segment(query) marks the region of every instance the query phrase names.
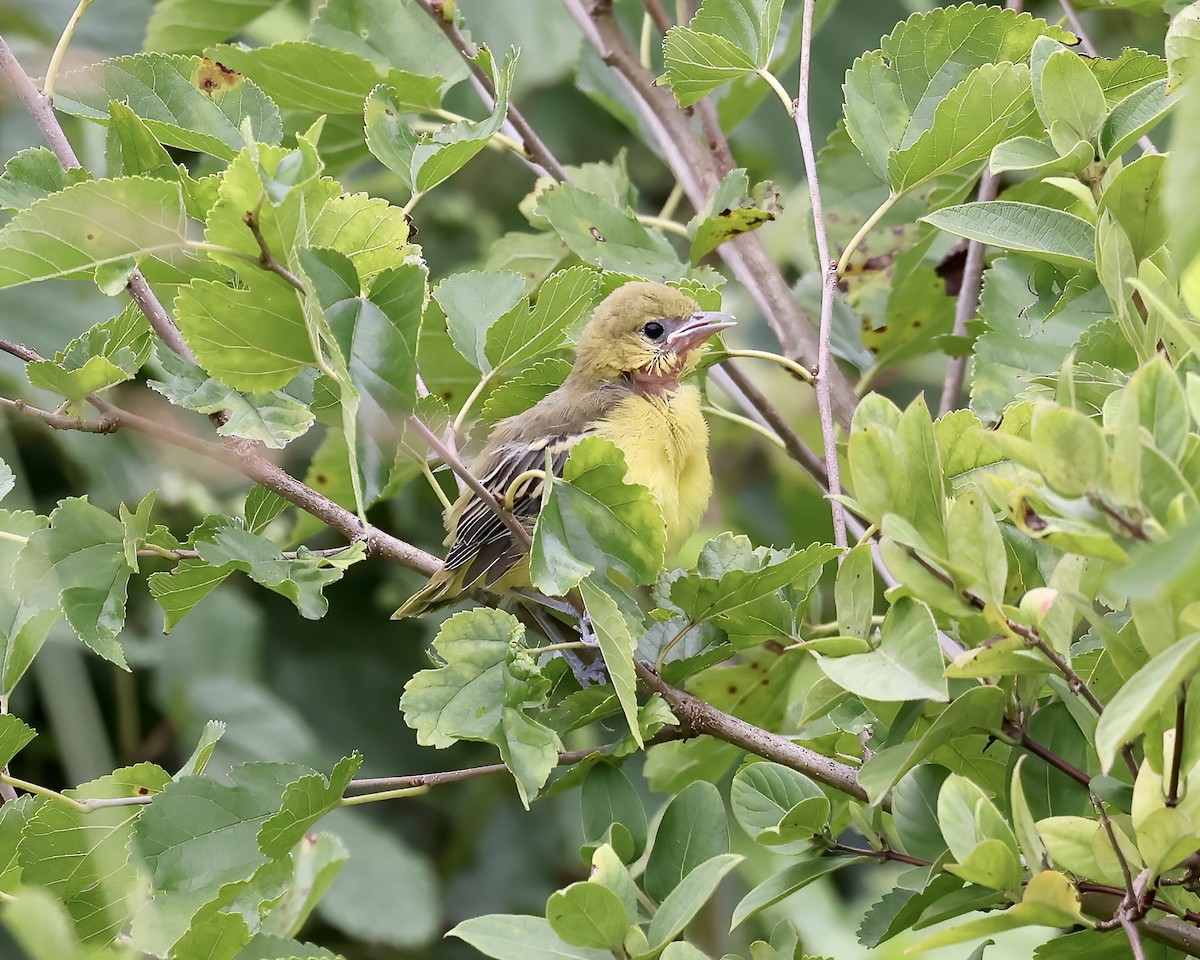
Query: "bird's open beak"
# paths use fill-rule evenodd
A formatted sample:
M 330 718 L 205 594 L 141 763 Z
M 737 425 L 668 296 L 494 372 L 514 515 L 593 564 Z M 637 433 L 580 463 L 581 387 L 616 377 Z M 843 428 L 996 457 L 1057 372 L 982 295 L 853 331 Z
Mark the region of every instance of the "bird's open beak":
M 736 321 L 730 314 L 712 311 L 700 311 L 691 315 L 677 328 L 668 335 L 666 344 L 669 351 L 679 356 L 685 356 L 691 351 L 705 342 L 713 335 L 735 325 Z

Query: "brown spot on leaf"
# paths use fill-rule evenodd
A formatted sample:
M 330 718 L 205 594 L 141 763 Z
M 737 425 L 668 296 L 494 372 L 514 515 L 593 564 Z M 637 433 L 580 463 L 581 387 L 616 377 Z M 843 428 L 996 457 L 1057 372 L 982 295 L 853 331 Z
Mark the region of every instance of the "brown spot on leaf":
M 734 695 L 738 693 L 738 688 L 735 684 L 730 684 L 727 688 L 727 693 L 730 695 Z
M 604 237 L 597 227 L 593 226 L 589 226 L 589 232 L 597 242 L 606 242 Z
M 139 796 L 145 796 L 149 795 L 150 791 L 146 786 L 140 786 L 137 792 Z
M 207 95 L 212 96 L 219 92 L 236 87 L 242 80 L 241 74 L 212 59 L 205 57 L 201 61 L 193 75 L 192 82 L 196 88 Z

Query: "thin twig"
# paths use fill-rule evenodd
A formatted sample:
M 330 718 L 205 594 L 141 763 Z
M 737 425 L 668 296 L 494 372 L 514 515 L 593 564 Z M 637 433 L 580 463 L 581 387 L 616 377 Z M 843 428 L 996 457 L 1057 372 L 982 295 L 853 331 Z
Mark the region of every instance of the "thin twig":
M 1023 727 L 1013 720 L 1005 719 L 1002 725 L 1001 731 L 1031 753 L 1085 787 L 1089 786 L 1091 779 L 1088 774 L 1074 766 L 1062 757 L 1029 736 Z
M 1167 792 L 1164 802 L 1166 807 L 1171 808 L 1178 806 L 1180 796 L 1179 789 L 1180 785 L 1181 767 L 1183 760 L 1186 719 L 1187 685 L 1183 684 L 1177 692 L 1176 712 L 1171 767 Z
M 513 514 L 502 505 L 496 498 L 463 463 L 459 457 L 426 425 L 417 416 L 411 416 L 408 421 L 424 441 L 476 495 L 484 504 L 488 506 L 505 525 L 521 545 L 527 550 L 533 543 L 528 531 Z
M 842 492 L 838 459 L 836 426 L 833 418 L 830 371 L 835 367 L 831 350 L 833 301 L 837 279 L 836 264 L 831 260 L 808 109 L 811 66 L 811 51 L 815 0 L 804 0 L 802 15 L 802 37 L 800 57 L 798 94 L 793 106 L 795 124 L 803 157 L 812 211 L 819 264 L 822 270 L 822 278 L 816 389 L 817 403 L 822 433 L 827 482 L 832 513 L 834 541 L 837 546 L 845 547 L 847 543 L 845 510 L 839 498 Z
M 489 109 L 494 108 L 496 92 L 492 79 L 475 59 L 477 52 L 474 46 L 461 32 L 455 23 L 452 16 L 448 16 L 443 0 L 416 0 L 417 4 L 438 26 L 466 61 L 477 84 L 490 100 Z M 566 170 L 540 138 L 520 111 L 510 103 L 508 111 L 508 120 L 521 138 L 526 156 L 558 181 L 570 181 Z
M 4 38 L 0 34 L 0 70 L 12 85 L 17 95 L 38 127 L 51 150 L 65 169 L 74 169 L 82 166 L 55 114 L 51 101 L 39 91 L 14 55 Z M 155 331 L 168 347 L 193 363 L 194 357 L 158 299 L 150 288 L 140 270 L 134 270 L 128 284 L 129 292 Z
M 254 207 L 243 216 L 243 221 L 249 228 L 260 250 L 258 261 L 263 268 L 277 275 L 299 292 L 303 294 L 305 290 L 302 281 L 274 256 L 262 231 L 260 219 L 261 209 L 266 197 L 265 192 Z
M 933 865 L 933 861 L 901 853 L 887 847 L 878 850 L 871 848 L 860 848 L 836 842 L 828 849 L 835 853 L 853 856 L 861 856 L 880 860 L 897 862 L 920 867 L 928 867 Z
M 968 323 L 973 319 L 978 308 L 982 285 L 985 244 L 972 239 L 967 245 L 961 284 L 956 305 L 952 336 L 962 338 L 966 336 Z M 949 358 L 947 366 L 939 408 L 939 416 L 943 416 L 958 407 L 968 358 L 964 355 Z M 977 201 L 981 203 L 996 199 L 999 177 L 986 169 L 981 178 L 977 193 Z

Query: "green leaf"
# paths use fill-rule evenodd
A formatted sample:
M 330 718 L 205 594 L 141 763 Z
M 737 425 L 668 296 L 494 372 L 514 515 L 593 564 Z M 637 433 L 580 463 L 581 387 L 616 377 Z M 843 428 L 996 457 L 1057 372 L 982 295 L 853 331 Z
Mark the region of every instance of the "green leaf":
M 864 698 L 887 701 L 927 699 L 946 701 L 948 696 L 943 670 L 943 662 L 933 619 L 926 606 L 903 598 L 889 610 L 882 625 L 880 646 L 872 652 L 835 658 L 827 657 L 819 659 L 819 665 L 826 676 L 843 688 Z
M 168 260 L 182 248 L 186 235 L 186 217 L 179 183 L 140 177 L 79 182 L 36 203 L 16 215 L 0 232 L 0 288 L 59 277 L 76 276 L 99 267 L 134 258 L 160 258 Z
M 688 107 L 727 82 L 768 67 L 775 44 L 784 0 L 705 0 L 687 26 L 676 26 L 667 31 L 663 42 L 665 78 L 683 107 Z
M 280 5 L 281 0 L 163 0 L 154 7 L 146 32 L 144 49 L 170 53 L 197 53 L 212 43 L 235 35 L 268 10 Z
M 0 768 L 6 768 L 20 750 L 35 738 L 36 732 L 17 717 L 11 714 L 2 714 L 0 718 Z
M 996 259 L 986 272 L 980 312 L 987 327 L 976 343 L 972 390 L 972 409 L 987 423 L 999 421 L 1006 406 L 1026 388 L 1030 379 L 1056 371 L 1087 329 L 1102 319 L 1112 317 L 1112 307 L 1103 288 L 1092 279 L 1070 281 L 1064 289 L 1059 271 L 1051 266 L 1013 255 Z
M 839 554 L 837 547 L 826 544 L 813 544 L 805 549 L 788 555 L 774 552 L 772 556 L 755 555 L 760 564 L 750 569 L 732 569 L 722 572 L 719 579 L 690 573 L 672 581 L 670 591 L 672 603 L 694 623 L 725 616 L 777 591 L 784 586 L 803 581 L 814 575 Z
M 686 275 L 687 268 L 663 236 L 638 222 L 632 213 L 595 194 L 569 184 L 557 184 L 545 190 L 537 199 L 536 213 L 547 220 L 570 249 L 584 261 L 605 270 L 662 282 L 677 280 Z
M 992 151 L 988 165 L 990 170 L 996 174 L 1013 171 L 1037 173 L 1044 176 L 1059 173 L 1076 174 L 1094 160 L 1095 148 L 1086 141 L 1078 141 L 1070 150 L 1061 154 L 1051 143 L 1028 136 L 1020 136 L 997 145 Z
M 984 600 L 997 604 L 1003 603 L 1008 576 L 1008 557 L 1000 527 L 987 500 L 977 488 L 971 487 L 959 494 L 951 508 L 947 523 L 947 559 L 962 587 Z
M 1035 39 L 1044 34 L 1070 43 L 1072 35 L 1028 15 L 992 6 L 962 5 L 935 9 L 909 17 L 882 40 L 880 48 L 857 58 L 844 81 L 846 130 L 876 176 L 885 181 L 890 152 L 906 148 L 931 127 L 938 105 L 950 90 L 981 65 L 1027 60 Z
M 1100 427 L 1090 418 L 1070 408 L 1044 405 L 1037 410 L 1033 421 L 1032 436 L 1037 463 L 1051 488 L 1065 496 L 1079 497 L 1098 489 L 1105 475 L 1108 458 L 1107 446 Z
M 838 622 L 839 633 L 845 636 L 868 637 L 875 603 L 875 584 L 873 559 L 870 544 L 861 544 L 849 550 L 837 571 L 835 587 L 835 600 Z
M 134 834 L 138 849 L 153 877 L 156 895 L 208 892 L 215 896 L 222 884 L 249 879 L 266 859 L 255 840 L 264 821 L 279 809 L 287 785 L 312 771 L 289 763 L 247 763 L 233 769 L 228 785 L 200 776 L 187 776 L 168 783 L 138 819 Z
M 576 946 L 612 950 L 620 950 L 631 921 L 629 914 L 617 895 L 602 885 L 592 882 L 577 882 L 552 894 L 547 903 L 546 916 L 550 928 L 567 943 Z
M 26 364 L 26 372 L 32 385 L 65 396 L 76 409 L 87 396 L 134 378 L 151 353 L 152 339 L 149 324 L 135 304 L 130 304 L 120 315 L 96 326 L 73 340 L 51 360 Z
M 1172 126 L 1170 157 L 1166 172 L 1165 207 L 1171 232 L 1172 250 L 1181 269 L 1193 263 L 1200 254 L 1200 219 L 1189 214 L 1194 204 L 1200 203 L 1200 83 L 1188 84 L 1179 96 L 1178 114 Z
M 188 759 L 172 779 L 179 779 L 185 776 L 199 776 L 203 774 L 218 743 L 226 731 L 227 725 L 220 721 L 211 720 L 206 722 L 196 747 Z
M 18 851 L 24 882 L 48 888 L 64 903 L 74 923 L 77 936 L 85 944 L 106 945 L 130 922 L 132 910 L 131 900 L 139 884 L 135 865 L 129 862 L 129 844 L 135 821 L 146 808 L 138 806 L 119 806 L 97 809 L 85 814 L 55 802 L 40 805 L 26 823 Z M 150 764 L 140 764 L 69 791 L 69 795 L 93 798 L 126 798 L 160 792 L 169 781 L 166 772 Z
M 1112 216 L 1125 232 L 1130 241 L 1135 262 L 1153 256 L 1168 240 L 1168 229 L 1165 208 L 1162 202 L 1164 193 L 1166 158 L 1158 154 L 1147 154 L 1120 170 L 1107 186 L 1101 198 L 1098 211 Z
M 682 107 L 689 107 L 714 90 L 735 79 L 757 71 L 757 67 L 753 60 L 733 42 L 720 35 L 699 32 L 691 28 L 675 26 L 668 31 L 663 42 L 666 79 Z
M 90 177 L 81 167 L 66 171 L 56 156 L 47 147 L 30 147 L 15 153 L 6 163 L 0 179 L 0 208 L 17 212 L 29 206 L 35 201 Z
M 751 190 L 745 167 L 730 171 L 724 176 L 705 205 L 688 223 L 688 232 L 691 237 L 690 260 L 694 265 L 726 241 L 757 228 L 774 219 L 779 207 L 779 195 L 773 184 L 768 181 Z
M 510 614 L 482 608 L 460 613 L 443 622 L 432 648 L 443 662 L 438 668 L 420 671 L 408 681 L 400 704 L 407 724 L 417 731 L 418 744 L 445 748 L 461 738 L 494 743 L 513 774 L 522 800 L 527 803 L 546 782 L 562 747 L 557 734 L 523 712 L 526 708 L 542 706 L 550 683 L 542 677 L 530 652 L 523 647 L 524 627 Z
M 861 768 L 859 782 L 867 792 L 872 803 L 878 803 L 901 778 L 918 763 L 958 736 L 975 732 L 992 734 L 999 732 L 1006 701 L 1005 693 L 997 687 L 983 686 L 972 688 L 952 701 L 934 720 L 919 739 L 885 747 L 874 754 Z
M 483 373 L 490 373 L 494 367 L 486 346 L 490 329 L 505 317 L 519 317 L 528 322 L 529 310 L 525 300 L 525 286 L 520 277 L 512 273 L 488 273 L 469 271 L 455 274 L 443 280 L 434 288 L 433 295 L 445 313 L 449 334 L 456 348 Z M 518 321 L 510 320 L 507 326 L 514 327 Z
M 309 41 L 288 40 L 249 49 L 236 45 L 221 45 L 210 51 L 213 59 L 243 74 L 257 85 L 282 108 L 329 114 L 348 114 L 361 116 L 365 99 L 383 82 L 396 89 L 399 101 L 411 110 L 418 107 L 435 111 L 441 105 L 442 78 L 420 76 L 403 71 L 381 71 L 370 59 Z
M 18 556 L 14 574 L 14 585 L 30 605 L 43 609 L 60 608 L 80 639 L 98 654 L 122 668 L 127 668 L 124 653 L 116 638 L 124 625 L 127 584 L 131 570 L 126 561 L 124 546 L 124 532 L 121 521 L 88 503 L 87 498 L 71 498 L 62 501 L 51 515 L 49 527 L 34 531 Z
M 449 931 L 446 935 L 460 938 L 485 955 L 500 960 L 611 960 L 611 951 L 570 945 L 560 939 L 546 920 L 541 917 L 493 914 L 474 918 L 461 922 Z
M 727 821 L 723 803 L 715 786 L 707 782 L 699 781 L 690 784 L 669 801 L 659 820 L 643 878 L 644 889 L 651 898 L 662 903 L 672 891 L 676 890 L 688 875 L 701 864 L 728 853 L 729 842 Z
M 581 803 L 584 840 L 590 844 L 600 844 L 606 841 L 615 824 L 622 827 L 622 836 L 630 842 L 618 847 L 616 835 L 612 837 L 613 849 L 623 862 L 632 863 L 641 856 L 647 841 L 647 822 L 642 802 L 634 786 L 618 767 L 605 763 L 599 763 L 589 771 L 581 789 Z
M 563 384 L 572 366 L 571 362 L 562 358 L 549 358 L 533 365 L 497 387 L 490 395 L 484 405 L 481 415 L 484 420 L 492 422 L 524 412 Z
M 179 407 L 205 414 L 224 412 L 229 414 L 217 428 L 217 434 L 257 441 L 272 449 L 280 449 L 307 432 L 315 420 L 313 414 L 305 403 L 283 391 L 268 393 L 242 393 L 225 386 L 207 375 L 197 366 L 168 351 L 162 351 L 157 360 L 168 378 L 149 381 L 148 385 Z
M 1172 92 L 1182 86 L 1184 82 L 1198 73 L 1197 62 L 1200 62 L 1200 8 L 1194 2 L 1179 11 L 1169 24 L 1165 40 L 1165 50 L 1167 65 L 1167 89 Z
M 996 200 L 947 207 L 920 218 L 925 222 L 948 232 L 990 245 L 1026 253 L 1065 267 L 1090 269 L 1094 264 L 1095 232 L 1093 226 L 1081 218 L 1060 210 L 1024 202 Z
M 285 856 L 304 836 L 319 819 L 338 805 L 350 781 L 361 765 L 363 756 L 357 753 L 345 758 L 336 764 L 328 779 L 320 774 L 307 775 L 289 784 L 283 793 L 281 808 L 264 822 L 257 836 L 259 847 L 267 857 L 275 859 Z
M 228 567 L 246 573 L 257 583 L 291 600 L 306 619 L 320 619 L 329 608 L 323 593 L 325 587 L 341 579 L 348 567 L 366 557 L 365 547 L 360 541 L 334 556 L 316 555 L 302 547 L 292 559 L 286 558 L 275 544 L 267 538 L 231 526 L 220 529 L 213 538 L 196 544 L 201 559 L 214 567 Z
M 386 86 L 374 89 L 366 102 L 366 126 L 367 144 L 373 154 L 400 178 L 413 193 L 425 193 L 451 176 L 468 163 L 501 130 L 507 115 L 509 97 L 517 60 L 516 48 L 511 49 L 501 65 L 497 65 L 487 47 L 482 46 L 475 60 L 491 76 L 495 94 L 492 112 L 486 119 L 479 121 L 459 121 L 447 124 L 432 134 L 417 134 L 402 120 L 403 106 L 393 101 Z
M 158 140 L 165 145 L 206 153 L 230 161 L 246 142 L 240 128 L 247 121 L 256 141 L 278 145 L 284 132 L 278 107 L 253 83 L 210 59 L 151 53 L 109 59 L 60 76 L 55 93 L 55 107 L 68 114 L 102 122 L 108 121 L 110 100 L 122 101 L 139 116 Z
M 1058 146 L 1069 141 L 1096 142 L 1108 112 L 1104 91 L 1083 58 L 1073 50 L 1059 47 L 1038 65 L 1041 67 L 1035 72 L 1039 89 L 1038 104 L 1041 118 Z M 1068 133 L 1064 140 L 1058 139 L 1058 125 L 1062 125 Z
M 932 764 L 922 764 L 907 772 L 897 783 L 891 794 L 891 804 L 894 822 L 904 850 L 912 855 L 932 860 L 940 860 L 949 849 L 938 824 L 937 806 L 938 794 L 949 772 L 945 768 Z
M 97 952 L 83 948 L 71 927 L 71 922 L 63 903 L 51 893 L 36 887 L 23 890 L 5 909 L 3 917 L 5 925 L 13 938 L 30 960 L 93 960 Z
M 381 66 L 413 71 L 424 76 L 444 77 L 451 84 L 468 77 L 468 68 L 461 54 L 447 39 L 438 26 L 414 0 L 341 0 L 337 3 L 322 5 L 312 25 L 310 39 L 325 46 L 352 52 Z
M 1021 902 L 1000 913 L 994 913 L 950 928 L 923 940 L 909 948 L 914 952 L 966 941 L 1025 926 L 1056 926 L 1069 928 L 1078 924 L 1091 925 L 1080 913 L 1079 895 L 1071 883 L 1063 874 L 1053 871 L 1042 871 L 1034 876 L 1025 889 Z
M 1121 748 L 1144 731 L 1160 710 L 1174 702 L 1177 691 L 1200 667 L 1200 634 L 1190 634 L 1156 656 L 1143 666 L 1121 688 L 1108 704 L 1097 725 L 1095 745 L 1103 770 L 1107 773 Z
M 0 538 L 0 582 L 4 585 L 0 592 L 0 694 L 10 695 L 40 649 L 53 625 L 58 622 L 60 613 L 57 607 L 43 609 L 23 592 L 11 588 L 13 568 L 22 548 L 22 540 L 48 525 L 49 519 L 30 512 L 0 511 L 0 529 L 20 539 Z
M 264 272 L 247 287 L 237 288 L 206 280 L 195 280 L 180 290 L 174 305 L 176 321 L 188 344 L 207 373 L 228 387 L 254 393 L 270 393 L 283 387 L 305 367 L 315 362 L 297 293 L 291 286 Z
M 624 455 L 611 441 L 599 436 L 579 440 L 573 447 L 564 467 L 562 480 L 551 483 L 535 528 L 529 573 L 536 588 L 552 596 L 562 596 L 589 574 L 615 569 L 639 584 L 652 582 L 662 565 L 664 549 L 663 525 L 658 506 L 646 487 L 624 483 Z
M 535 306 L 530 310 L 513 309 L 504 313 L 493 323 L 487 326 L 483 352 L 493 371 L 517 368 L 533 360 L 538 360 L 564 344 L 569 331 L 589 314 L 596 300 L 599 278 L 595 271 L 582 266 L 575 266 L 554 274 L 545 280 L 538 290 Z
M 1178 102 L 1179 98 L 1167 97 L 1166 81 L 1157 81 L 1137 89 L 1113 107 L 1105 121 L 1099 140 L 1100 148 L 1106 161 L 1110 163 L 1135 144 L 1142 136 L 1155 127 Z
M 743 767 L 734 778 L 730 793 L 730 805 L 737 821 L 756 841 L 765 845 L 776 845 L 809 838 L 827 824 L 830 807 L 829 800 L 815 783 L 803 774 L 772 762 L 753 762 Z
M 768 907 L 825 876 L 850 865 L 864 862 L 864 857 L 828 857 L 799 861 L 778 872 L 754 888 L 738 903 L 733 912 L 730 926 L 731 930 L 736 928 Z
M 588 617 L 591 623 L 611 681 L 635 741 L 639 747 L 644 747 L 638 720 L 637 686 L 633 660 L 637 640 L 617 601 L 591 577 L 585 577 L 578 585 Z
M 647 935 L 652 951 L 660 948 L 679 935 L 713 895 L 722 878 L 745 858 L 735 854 L 721 854 L 701 863 L 690 870 L 679 885 L 674 888 L 660 904 L 648 928 Z
M 948 93 L 937 106 L 931 126 L 909 146 L 888 156 L 888 173 L 893 192 L 904 193 L 947 173 L 987 159 L 995 146 L 1013 137 L 1034 133 L 1039 129 L 1031 92 L 1028 69 L 1024 64 L 986 64 L 977 69 Z

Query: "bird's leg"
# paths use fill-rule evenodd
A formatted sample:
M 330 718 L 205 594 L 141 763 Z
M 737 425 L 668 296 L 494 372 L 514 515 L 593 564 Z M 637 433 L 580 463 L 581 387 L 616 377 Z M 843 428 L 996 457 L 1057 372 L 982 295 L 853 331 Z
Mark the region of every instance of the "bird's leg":
M 602 657 L 591 650 L 582 651 L 582 655 L 569 648 L 553 652 L 551 656 L 561 654 L 567 662 L 581 687 L 608 682 L 609 678 Z M 573 637 L 568 626 L 531 603 L 521 605 L 521 609 L 527 612 L 538 628 L 552 643 L 570 643 Z M 579 620 L 579 638 L 589 647 L 598 648 L 595 632 L 585 614 Z M 560 612 L 578 615 L 576 609 L 565 604 L 566 609 Z
M 511 591 L 532 603 L 550 610 L 573 617 L 579 617 L 579 609 L 568 599 L 547 596 L 537 591 L 516 588 Z

